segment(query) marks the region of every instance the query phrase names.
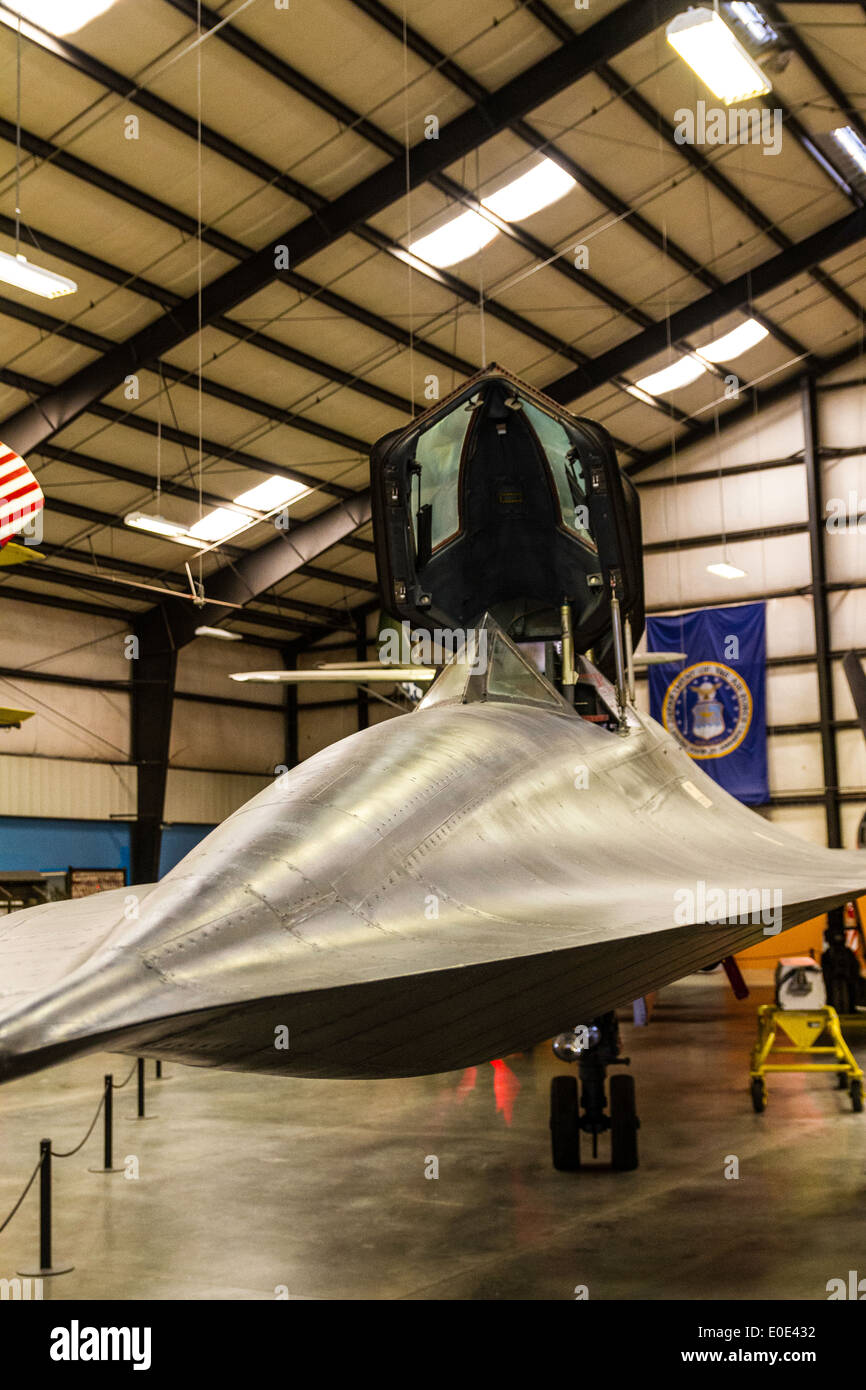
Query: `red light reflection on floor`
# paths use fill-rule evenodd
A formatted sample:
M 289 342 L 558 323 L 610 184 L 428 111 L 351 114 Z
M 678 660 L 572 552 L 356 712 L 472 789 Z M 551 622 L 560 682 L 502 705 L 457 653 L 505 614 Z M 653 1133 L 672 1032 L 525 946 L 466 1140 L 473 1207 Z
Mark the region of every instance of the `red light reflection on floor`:
M 507 1126 L 511 1126 L 516 1098 L 521 1088 L 521 1082 L 504 1059 L 495 1059 L 490 1064 L 493 1069 L 493 1086 L 496 1112 L 501 1112 Z M 477 1065 L 465 1069 L 453 1093 L 457 1102 L 462 1103 L 477 1088 L 479 1071 Z
M 490 1062 L 494 1070 L 494 1091 L 497 1111 L 502 1111 L 506 1126 L 511 1127 L 515 1100 L 521 1088 L 520 1080 L 503 1059 L 497 1059 Z
M 477 1066 L 473 1066 L 466 1069 L 456 1089 L 456 1096 L 459 1101 L 464 1100 L 468 1094 L 474 1090 L 477 1082 Z

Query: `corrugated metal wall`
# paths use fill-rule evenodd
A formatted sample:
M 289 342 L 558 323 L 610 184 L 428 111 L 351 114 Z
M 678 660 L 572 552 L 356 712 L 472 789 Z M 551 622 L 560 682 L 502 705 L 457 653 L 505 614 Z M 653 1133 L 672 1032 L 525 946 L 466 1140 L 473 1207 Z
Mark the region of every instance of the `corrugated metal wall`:
M 771 795 L 778 798 L 816 795 L 824 788 L 820 736 L 818 731 L 785 732 L 785 726 L 817 723 L 819 716 L 809 541 L 808 533 L 730 541 L 724 556 L 722 544 L 693 547 L 681 544 L 690 538 L 808 522 L 806 475 L 803 461 L 804 429 L 799 397 L 795 394 L 768 410 L 638 475 L 646 544 L 664 544 L 664 549 L 646 556 L 647 606 L 672 610 L 767 598 L 767 647 L 769 660 L 767 685 Z M 866 387 L 857 385 L 843 391 L 818 391 L 819 445 L 856 451 L 845 457 L 822 459 L 825 501 L 855 493 L 866 510 Z M 859 730 L 837 730 L 836 740 L 841 792 L 857 796 L 841 805 L 844 844 L 854 846 L 857 826 L 866 806 L 866 746 Z M 829 594 L 830 646 L 835 653 L 866 645 L 866 588 Z M 828 581 L 851 583 L 866 580 L 866 534 L 829 530 L 825 529 Z M 820 805 L 779 804 L 769 807 L 767 816 L 815 843 L 826 843 L 825 815 Z M 855 717 L 839 658 L 832 663 L 836 719 Z M 689 475 L 757 463 L 772 464 L 791 458 L 791 464 L 728 477 L 689 481 Z M 705 566 L 724 557 L 747 572 L 743 580 L 726 581 L 709 574 Z M 860 377 L 863 366 L 855 363 L 821 384 Z M 772 598 L 774 590 L 807 589 L 802 595 Z M 642 483 L 661 477 L 676 486 L 646 487 Z M 646 707 L 647 683 L 641 682 L 638 700 Z

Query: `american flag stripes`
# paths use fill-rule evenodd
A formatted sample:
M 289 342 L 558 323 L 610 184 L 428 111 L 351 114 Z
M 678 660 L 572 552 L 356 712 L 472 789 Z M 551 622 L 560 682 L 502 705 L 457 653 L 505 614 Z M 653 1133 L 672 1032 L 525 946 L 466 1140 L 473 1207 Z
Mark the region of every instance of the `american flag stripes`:
M 0 548 L 25 527 L 44 506 L 44 495 L 35 477 L 21 457 L 0 442 Z

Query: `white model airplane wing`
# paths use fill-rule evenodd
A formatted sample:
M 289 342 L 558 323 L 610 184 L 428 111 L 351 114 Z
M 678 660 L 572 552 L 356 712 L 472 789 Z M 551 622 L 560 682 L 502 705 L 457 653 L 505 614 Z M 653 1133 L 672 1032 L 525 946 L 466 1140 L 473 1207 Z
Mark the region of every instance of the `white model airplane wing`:
M 670 652 L 654 651 L 635 654 L 633 658 L 634 668 L 640 669 L 655 665 L 667 664 L 686 659 L 686 652 Z
M 412 666 L 383 666 L 358 664 L 351 666 L 330 666 L 305 670 L 263 670 L 231 673 L 230 679 L 239 682 L 254 683 L 300 684 L 310 682 L 330 683 L 337 682 L 364 684 L 375 682 L 395 684 L 403 682 L 428 683 L 435 678 L 438 670 L 434 667 Z

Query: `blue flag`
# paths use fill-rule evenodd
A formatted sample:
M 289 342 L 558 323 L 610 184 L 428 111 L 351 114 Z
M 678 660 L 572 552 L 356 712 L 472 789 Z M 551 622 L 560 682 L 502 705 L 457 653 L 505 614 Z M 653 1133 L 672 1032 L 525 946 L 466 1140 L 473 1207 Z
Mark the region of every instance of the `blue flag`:
M 700 610 L 672 617 L 647 617 L 648 651 L 685 651 L 686 660 L 649 668 L 650 712 L 722 788 L 744 803 L 756 805 L 769 801 L 766 735 L 766 626 L 764 602 Z

